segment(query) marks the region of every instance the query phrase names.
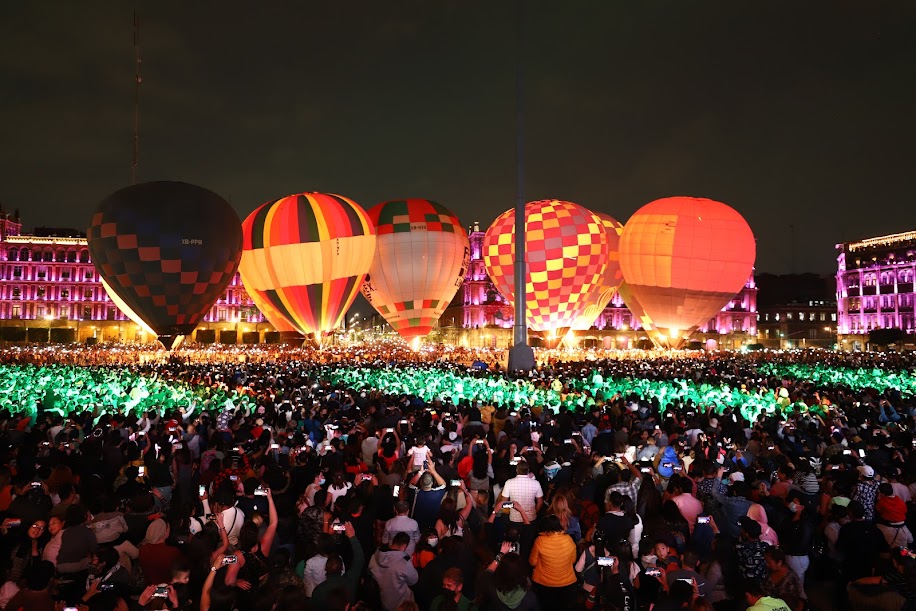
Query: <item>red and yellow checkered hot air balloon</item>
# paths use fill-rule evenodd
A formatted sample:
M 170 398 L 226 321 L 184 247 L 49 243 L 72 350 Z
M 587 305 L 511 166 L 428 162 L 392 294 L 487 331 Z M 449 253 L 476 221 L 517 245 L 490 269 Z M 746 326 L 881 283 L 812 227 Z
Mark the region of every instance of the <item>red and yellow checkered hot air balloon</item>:
M 425 336 L 431 331 L 461 285 L 469 264 L 469 240 L 457 217 L 441 204 L 422 199 L 408 199 L 384 202 L 367 211 L 376 229 L 376 254 L 362 288 L 363 295 L 400 335 L 406 339 Z
M 582 314 L 573 326 L 574 330 L 585 330 L 590 329 L 611 300 L 622 282 L 622 274 L 619 263 L 619 241 L 624 225 L 606 213 L 595 212 L 605 229 L 608 241 L 608 263 L 600 286 L 589 295 Z
M 243 236 L 243 251 L 239 270 L 250 296 L 266 315 L 278 314 L 303 335 L 313 335 L 316 341 L 337 327 L 356 297 L 374 256 L 376 240 L 373 224 L 364 210 L 352 200 L 338 195 L 317 193 L 301 193 L 263 204 L 248 216 L 242 224 Z
M 687 197 L 671 197 L 657 200 L 643 206 L 627 221 L 620 242 L 620 264 L 628 289 L 644 311 L 643 316 L 658 332 L 648 334 L 659 347 L 680 348 L 699 326 L 707 322 L 742 289 L 753 269 L 756 251 L 755 239 L 747 221 L 729 205 L 708 199 Z
M 525 255 L 527 267 L 526 296 L 526 318 L 528 326 L 535 331 L 564 334 L 582 314 L 592 292 L 601 286 L 608 263 L 608 244 L 607 233 L 601 221 L 594 213 L 575 203 L 558 200 L 541 200 L 526 204 L 526 238 Z M 514 302 L 515 210 L 510 209 L 498 217 L 486 232 L 483 245 L 485 267 L 496 287 L 509 302 Z

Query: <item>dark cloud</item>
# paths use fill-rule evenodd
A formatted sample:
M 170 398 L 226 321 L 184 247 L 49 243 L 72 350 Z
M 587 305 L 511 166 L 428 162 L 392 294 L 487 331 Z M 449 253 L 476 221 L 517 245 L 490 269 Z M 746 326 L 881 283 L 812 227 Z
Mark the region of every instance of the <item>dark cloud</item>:
M 730 203 L 745 215 L 758 237 L 758 269 L 781 272 L 792 267 L 789 225 L 795 225 L 797 270 L 828 271 L 834 267 L 834 242 L 916 227 L 912 204 L 916 97 L 916 5 L 910 2 L 797 1 L 701 2 L 528 2 L 525 47 L 527 198 L 563 197 L 624 219 L 656 197 L 680 194 L 708 196 Z M 200 184 L 229 197 L 241 216 L 268 199 L 304 189 L 347 194 L 367 206 L 391 197 L 428 196 L 453 208 L 465 223 L 490 221 L 515 202 L 513 2 L 498 1 L 417 2 L 288 3 L 257 7 L 249 3 L 141 3 L 144 84 L 140 178 L 179 179 Z M 0 202 L 22 210 L 26 225 L 84 225 L 98 200 L 129 181 L 133 87 L 131 4 L 112 2 L 6 2 L 0 11 Z

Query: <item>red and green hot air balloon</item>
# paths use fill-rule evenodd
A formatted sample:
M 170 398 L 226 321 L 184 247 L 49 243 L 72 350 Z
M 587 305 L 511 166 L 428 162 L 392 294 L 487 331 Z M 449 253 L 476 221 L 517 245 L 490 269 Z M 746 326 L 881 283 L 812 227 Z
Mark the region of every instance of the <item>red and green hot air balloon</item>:
M 438 203 L 422 199 L 408 199 L 383 202 L 367 211 L 377 231 L 376 254 L 362 288 L 363 295 L 399 334 L 406 339 L 425 336 L 431 331 L 461 285 L 469 264 L 469 243 L 468 238 L 457 217 L 449 210 Z

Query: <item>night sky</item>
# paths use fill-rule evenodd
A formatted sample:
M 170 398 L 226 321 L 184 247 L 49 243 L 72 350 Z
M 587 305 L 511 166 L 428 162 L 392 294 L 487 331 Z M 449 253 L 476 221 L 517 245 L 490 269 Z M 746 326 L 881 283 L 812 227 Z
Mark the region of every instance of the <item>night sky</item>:
M 580 0 L 529 3 L 523 58 L 526 76 L 526 199 L 565 198 L 624 221 L 640 206 L 661 196 L 707 196 L 731 204 L 747 218 L 758 239 L 758 272 L 835 271 L 835 242 L 916 228 L 916 1 L 662 1 Z M 431 198 L 453 209 L 466 225 L 479 220 L 483 228 L 515 202 L 514 3 L 507 1 L 289 1 L 284 9 L 248 2 L 139 2 L 143 71 L 140 180 L 181 180 L 205 186 L 229 199 L 242 218 L 262 202 L 298 191 L 325 191 L 348 195 L 367 208 L 383 200 L 410 197 Z M 39 225 L 85 228 L 97 202 L 130 182 L 133 89 L 132 8 L 130 2 L 9 1 L 0 2 L 0 200 L 8 211 L 19 207 L 27 230 Z

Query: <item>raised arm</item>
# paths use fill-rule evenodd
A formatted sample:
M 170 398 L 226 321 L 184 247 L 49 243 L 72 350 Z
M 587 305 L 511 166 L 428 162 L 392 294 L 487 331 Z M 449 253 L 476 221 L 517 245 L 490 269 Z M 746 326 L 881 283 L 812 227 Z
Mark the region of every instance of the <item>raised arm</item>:
M 269 507 L 269 523 L 265 532 L 260 541 L 261 548 L 261 552 L 265 557 L 269 556 L 271 548 L 277 528 L 278 522 L 278 518 L 276 508 L 272 496 L 272 492 L 269 487 L 265 488 Z

